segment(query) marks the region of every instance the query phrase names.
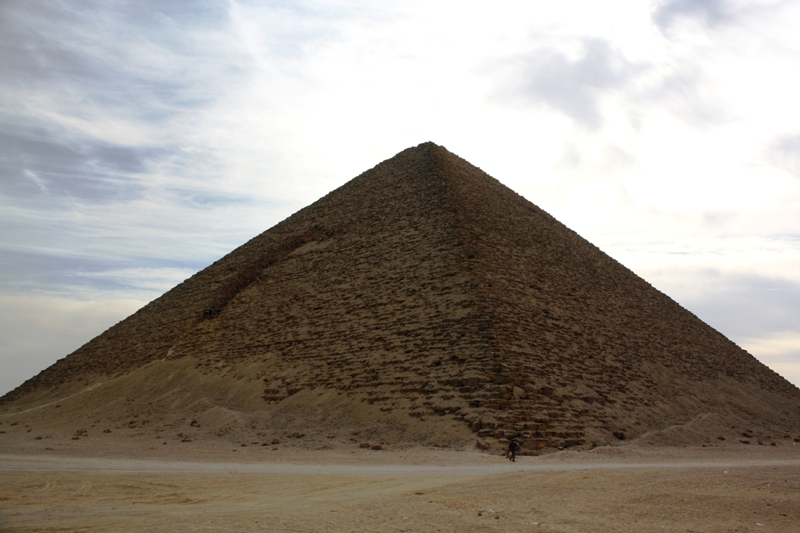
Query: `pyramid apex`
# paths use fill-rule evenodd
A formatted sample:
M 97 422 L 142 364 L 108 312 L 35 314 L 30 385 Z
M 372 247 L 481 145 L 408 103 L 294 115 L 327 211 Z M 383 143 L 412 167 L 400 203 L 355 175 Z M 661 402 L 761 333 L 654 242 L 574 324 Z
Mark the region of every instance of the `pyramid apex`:
M 415 150 L 441 150 L 448 151 L 441 145 L 439 145 L 431 141 L 426 141 L 408 149 Z

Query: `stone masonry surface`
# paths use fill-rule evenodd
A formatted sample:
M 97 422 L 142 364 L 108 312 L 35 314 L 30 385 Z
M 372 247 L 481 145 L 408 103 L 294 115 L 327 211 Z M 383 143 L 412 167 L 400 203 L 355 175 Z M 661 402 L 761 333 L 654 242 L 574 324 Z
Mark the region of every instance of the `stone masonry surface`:
M 625 439 L 701 415 L 680 397 L 700 397 L 706 411 L 735 412 L 781 426 L 796 425 L 800 391 L 682 307 L 534 205 L 473 166 L 434 143 L 424 143 L 383 162 L 225 256 L 0 399 L 5 404 L 38 390 L 87 384 L 95 377 L 122 375 L 153 361 L 194 357 L 199 370 L 212 375 L 223 365 L 256 364 L 261 370 L 264 405 L 276 404 L 304 389 L 333 389 L 387 410 L 403 410 L 413 417 L 451 416 L 463 421 L 481 437 L 522 438 L 526 450 L 582 445 L 599 436 Z M 751 413 L 742 393 L 767 395 L 773 407 L 769 413 Z

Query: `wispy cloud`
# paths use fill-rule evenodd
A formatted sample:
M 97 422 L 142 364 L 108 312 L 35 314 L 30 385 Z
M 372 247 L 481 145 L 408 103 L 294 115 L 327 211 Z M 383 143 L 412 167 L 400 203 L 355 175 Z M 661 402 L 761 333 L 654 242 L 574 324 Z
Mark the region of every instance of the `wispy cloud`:
M 46 287 L 66 281 L 55 272 L 69 272 L 79 264 L 94 264 L 95 269 L 148 263 L 154 269 L 179 265 L 202 266 L 231 247 L 231 239 L 251 238 L 253 229 L 245 220 L 257 206 L 253 193 L 237 188 L 228 163 L 215 148 L 214 139 L 202 125 L 239 84 L 247 83 L 252 60 L 242 43 L 235 39 L 227 3 L 187 3 L 181 7 L 174 3 L 86 2 L 50 4 L 7 2 L 3 7 L 0 58 L 6 74 L 0 84 L 3 101 L 16 103 L 0 111 L 0 169 L 3 234 L 0 253 L 10 275 L 2 277 L 5 285 Z M 174 242 L 179 228 L 195 230 L 183 234 L 188 242 Z M 262 197 L 259 208 L 276 203 Z M 192 134 L 193 125 L 204 131 L 201 135 Z M 99 249 L 105 259 L 96 259 Z

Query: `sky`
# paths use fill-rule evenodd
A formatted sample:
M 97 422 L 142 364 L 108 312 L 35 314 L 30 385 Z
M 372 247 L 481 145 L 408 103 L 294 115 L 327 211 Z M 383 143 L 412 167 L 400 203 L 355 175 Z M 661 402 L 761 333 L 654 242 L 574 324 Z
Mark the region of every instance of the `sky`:
M 563 222 L 795 384 L 800 385 L 800 64 L 800 1 L 760 0 L 455 1 L 51 0 L 2 0 L 0 10 L 0 394 L 9 391 L 228 252 L 371 167 L 410 146 L 431 140 L 479 167 Z

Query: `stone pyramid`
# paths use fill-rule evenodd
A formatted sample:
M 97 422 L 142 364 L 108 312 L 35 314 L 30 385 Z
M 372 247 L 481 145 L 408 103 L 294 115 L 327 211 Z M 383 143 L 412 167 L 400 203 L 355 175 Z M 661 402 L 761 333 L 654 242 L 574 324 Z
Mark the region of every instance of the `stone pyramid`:
M 487 448 L 519 435 L 526 451 L 613 443 L 639 437 L 657 441 L 702 443 L 746 433 L 774 438 L 800 433 L 800 391 L 688 311 L 543 211 L 477 168 L 431 142 L 398 153 L 231 252 L 2 398 L 3 410 L 50 402 L 99 387 L 107 391 L 103 401 L 158 418 L 177 413 L 182 422 L 222 408 L 253 415 L 239 425 L 248 425 L 259 412 L 258 427 L 269 426 L 277 411 L 305 413 L 291 422 L 307 432 L 342 401 L 371 410 L 363 419 L 350 410 L 352 427 L 390 417 L 400 439 L 407 424 L 457 424 Z M 327 399 L 312 410 L 302 408 L 314 396 Z M 409 439 L 431 442 L 420 430 Z M 94 405 L 91 417 L 105 416 Z

